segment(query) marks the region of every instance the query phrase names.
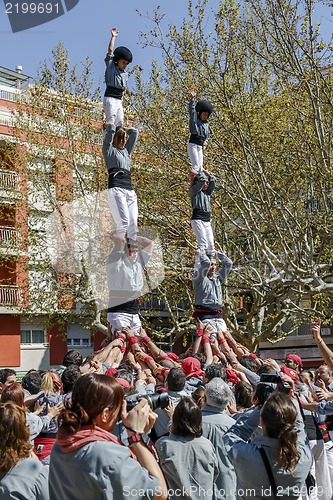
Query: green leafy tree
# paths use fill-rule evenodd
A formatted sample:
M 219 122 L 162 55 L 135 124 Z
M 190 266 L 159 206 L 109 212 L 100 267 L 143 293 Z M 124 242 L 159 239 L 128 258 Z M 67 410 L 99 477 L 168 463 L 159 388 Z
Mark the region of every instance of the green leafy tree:
M 153 61 L 147 82 L 139 69 L 136 74 L 136 87 L 130 104 L 143 128 L 140 141 L 141 155 L 135 182 L 140 201 L 140 215 L 145 224 L 156 226 L 163 235 L 167 277 L 159 289 L 172 315 L 173 331 L 179 337 L 191 323 L 192 298 L 189 280 L 195 243 L 189 226 L 190 206 L 187 190 L 189 163 L 186 152 L 188 133 L 187 101 L 189 88 L 194 87 L 199 98 L 207 98 L 214 104 L 214 112 L 210 119 L 212 133 L 209 145 L 204 153 L 204 167 L 218 176 L 218 184 L 213 203 L 213 214 L 215 238 L 234 261 L 234 268 L 225 287 L 224 315 L 228 326 L 236 336 L 252 348 L 263 340 L 275 341 L 286 335 L 288 323 L 293 328 L 308 320 L 311 315 L 319 315 L 330 322 L 333 285 L 332 224 L 333 220 L 332 171 L 332 74 L 324 74 L 323 69 L 332 63 L 330 40 L 322 41 L 319 27 L 314 21 L 315 3 L 310 1 L 291 3 L 279 0 L 257 1 L 251 0 L 241 5 L 228 0 L 220 3 L 215 13 L 207 0 L 188 3 L 188 15 L 180 26 L 166 25 L 159 7 L 151 18 L 151 31 L 143 34 L 143 45 L 160 48 L 163 56 L 163 68 Z M 189 306 L 179 315 L 178 305 L 186 297 Z

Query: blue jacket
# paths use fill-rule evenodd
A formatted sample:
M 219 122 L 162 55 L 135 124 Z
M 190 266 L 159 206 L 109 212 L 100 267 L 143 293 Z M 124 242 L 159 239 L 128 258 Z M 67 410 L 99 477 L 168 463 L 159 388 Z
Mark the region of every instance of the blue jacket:
M 309 472 L 312 462 L 311 452 L 306 440 L 303 421 L 300 413 L 294 428 L 298 431 L 298 440 L 297 445 L 300 459 L 292 474 L 285 470 L 278 467 L 276 463 L 275 456 L 279 443 L 277 439 L 264 436 L 257 436 L 250 442 L 248 442 L 259 424 L 260 409 L 256 408 L 253 412 L 241 416 L 237 421 L 226 433 L 223 439 L 229 458 L 233 464 L 237 475 L 238 500 L 253 498 L 257 500 L 266 500 L 274 496 L 268 493 L 271 491 L 271 484 L 267 474 L 265 466 L 258 447 L 263 447 L 268 457 L 277 487 L 277 498 L 284 500 L 292 498 L 297 499 L 304 490 L 305 486 L 305 480 Z
M 189 190 L 189 193 L 193 210 L 208 213 L 210 214 L 210 196 L 214 190 L 216 184 L 216 180 L 214 176 L 210 174 L 208 188 L 204 191 L 201 190 L 206 180 L 206 176 L 203 172 L 199 172 L 196 176 L 196 180 Z M 192 219 L 196 219 L 201 217 L 196 217 L 192 214 Z
M 200 252 L 195 265 L 192 281 L 195 301 L 195 306 L 199 305 L 212 310 L 220 310 L 222 307 L 222 292 L 221 285 L 226 279 L 232 268 L 232 261 L 225 255 L 221 253 L 217 253 L 219 260 L 221 260 L 222 264 L 219 270 L 211 277 L 207 276 L 210 268 L 210 258 L 205 254 Z
M 223 440 L 223 437 L 228 429 L 234 424 L 234 420 L 221 409 L 210 406 L 206 406 L 202 408 L 202 418 L 203 436 L 211 441 L 215 449 L 218 458 L 219 474 L 215 481 L 215 488 L 214 499 L 235 500 L 236 496 L 233 492 L 236 488 L 236 474 L 233 465 L 228 458 Z
M 32 458 L 27 458 L 19 461 L 0 481 L 0 500 L 18 499 L 23 500 L 49 500 L 48 482 L 49 468 L 48 466 L 44 466 L 39 460 Z
M 209 133 L 208 122 L 200 120 L 197 113 L 195 109 L 195 105 L 193 100 L 189 100 L 188 109 L 190 117 L 189 123 L 189 127 L 191 135 L 189 142 L 201 145 L 209 138 Z
M 66 453 L 62 452 L 57 442 L 52 450 L 50 467 L 49 484 L 50 500 L 103 500 L 108 499 L 121 500 L 130 498 L 134 500 L 144 498 L 153 500 L 155 488 L 157 488 L 157 479 L 149 474 L 147 470 L 131 457 L 127 447 L 111 442 L 94 441 L 74 451 Z
M 113 56 L 107 54 L 105 58 L 106 69 L 105 72 L 105 82 L 107 86 L 116 88 L 124 91 L 127 85 L 129 75 L 126 70 L 121 70 L 118 66 L 114 61 Z

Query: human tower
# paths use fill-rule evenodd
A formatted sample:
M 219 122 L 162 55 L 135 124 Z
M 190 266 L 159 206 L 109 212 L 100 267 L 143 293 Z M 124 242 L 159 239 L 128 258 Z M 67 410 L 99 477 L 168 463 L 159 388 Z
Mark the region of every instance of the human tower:
M 108 322 L 112 333 L 128 325 L 136 332 L 141 325 L 139 314 L 139 298 L 143 283 L 143 270 L 151 255 L 153 248 L 153 242 L 138 235 L 138 211 L 137 196 L 132 186 L 131 173 L 131 154 L 138 138 L 138 130 L 132 127 L 124 128 L 123 94 L 127 87 L 128 77 L 127 67 L 132 61 L 132 53 L 126 46 L 115 47 L 115 41 L 118 35 L 117 28 L 112 28 L 105 62 L 106 66 L 105 77 L 106 88 L 103 100 L 103 107 L 105 114 L 105 132 L 102 151 L 108 174 L 108 202 L 111 213 L 116 225 L 116 229 L 113 235 L 114 247 L 108 258 L 107 267 L 107 274 L 109 293 Z M 192 207 L 191 225 L 196 238 L 198 249 L 192 280 L 195 300 L 195 310 L 193 316 L 201 321 L 211 323 L 216 331 L 225 331 L 226 325 L 222 318 L 222 296 L 221 285 L 227 277 L 232 267 L 232 261 L 221 252 L 216 251 L 211 223 L 210 198 L 216 184 L 215 176 L 203 168 L 203 151 L 209 139 L 208 119 L 213 111 L 213 105 L 208 101 L 203 99 L 195 102 L 196 92 L 192 87 L 189 91 L 189 101 L 188 105 L 190 137 L 187 149 L 191 164 L 189 195 Z M 217 258 L 222 264 L 217 272 Z

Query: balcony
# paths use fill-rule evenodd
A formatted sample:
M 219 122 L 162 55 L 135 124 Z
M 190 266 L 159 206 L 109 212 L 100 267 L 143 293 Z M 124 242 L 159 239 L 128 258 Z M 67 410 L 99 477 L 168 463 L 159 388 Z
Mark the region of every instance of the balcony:
M 18 101 L 20 97 L 20 93 L 18 90 L 14 89 L 9 90 L 0 88 L 0 99 L 9 101 L 14 102 Z
M 13 171 L 5 170 L 0 170 L 0 199 L 4 200 L 10 203 L 14 203 L 13 199 L 18 199 L 21 195 L 20 190 L 20 181 L 18 173 Z
M 8 127 L 12 127 L 13 125 L 13 118 L 7 114 L 1 114 L 1 111 L 0 113 L 0 125 L 3 125 Z
M 0 189 L 12 191 L 17 191 L 19 188 L 19 177 L 17 173 L 16 172 L 3 170 L 0 169 Z
M 18 251 L 21 240 L 21 234 L 16 228 L 8 226 L 0 226 L 0 250 L 4 250 L 16 253 Z
M 22 303 L 22 296 L 21 291 L 19 287 L 15 285 L 0 285 L 0 306 L 20 307 Z

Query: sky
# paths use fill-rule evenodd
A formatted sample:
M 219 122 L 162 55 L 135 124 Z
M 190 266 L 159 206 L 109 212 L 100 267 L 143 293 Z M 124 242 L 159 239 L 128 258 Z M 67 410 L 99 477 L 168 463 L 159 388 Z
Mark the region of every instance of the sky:
M 71 61 L 78 64 L 88 56 L 92 59 L 95 85 L 103 88 L 104 66 L 104 60 L 110 36 L 110 27 L 117 27 L 119 34 L 115 45 L 124 45 L 130 48 L 133 54 L 133 64 L 138 64 L 148 71 L 152 60 L 162 61 L 160 51 L 155 48 L 142 49 L 139 44 L 141 32 L 152 27 L 152 23 L 137 14 L 136 9 L 145 14 L 152 14 L 157 5 L 161 5 L 161 10 L 165 15 L 165 21 L 180 24 L 187 11 L 188 0 L 79 0 L 76 6 L 61 16 L 45 24 L 19 32 L 13 33 L 6 13 L 5 6 L 10 0 L 4 0 L 0 5 L 0 44 L 1 50 L 0 65 L 13 70 L 18 65 L 22 66 L 24 74 L 35 77 L 37 68 L 40 63 L 51 58 L 52 49 L 60 42 L 64 42 L 65 46 L 68 50 Z M 321 22 L 323 35 L 326 41 L 330 39 L 333 29 L 332 8 L 322 6 L 318 9 L 317 21 Z M 219 0 L 210 0 L 208 5 L 217 10 Z M 12 6 L 16 3 L 22 4 L 25 0 L 14 0 Z M 63 6 L 65 1 L 78 1 L 76 0 L 58 0 Z
M 187 0 L 79 0 L 78 4 L 71 10 L 65 14 L 45 24 L 21 32 L 13 33 L 5 10 L 4 2 L 0 2 L 0 44 L 1 50 L 0 65 L 13 70 L 18 65 L 22 65 L 24 74 L 35 77 L 37 68 L 40 62 L 51 58 L 51 51 L 59 42 L 63 42 L 69 53 L 71 61 L 78 64 L 88 56 L 93 60 L 93 68 L 96 85 L 103 84 L 104 72 L 104 61 L 110 36 L 110 28 L 116 27 L 119 33 L 115 45 L 124 45 L 130 48 L 133 54 L 133 64 L 138 64 L 148 70 L 152 59 L 160 58 L 158 49 L 151 48 L 143 50 L 139 45 L 139 33 L 152 25 L 147 19 L 142 18 L 136 13 L 137 8 L 144 14 L 153 12 L 158 3 L 166 14 L 166 20 L 173 21 L 181 20 L 187 11 Z M 218 5 L 218 0 L 212 0 L 212 5 Z

